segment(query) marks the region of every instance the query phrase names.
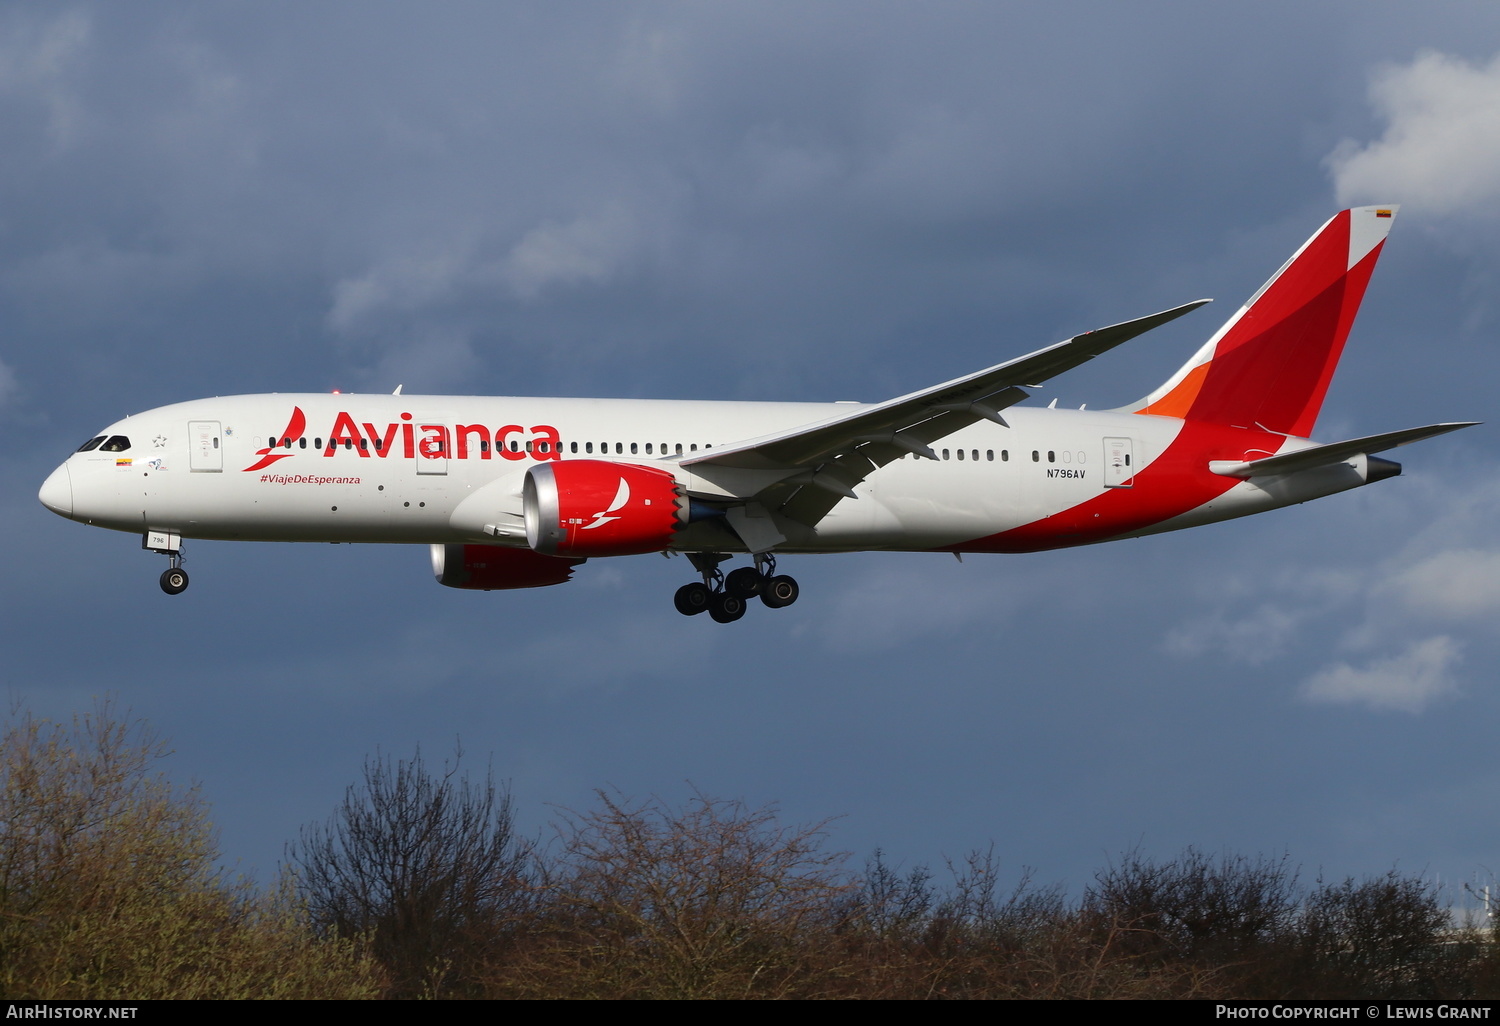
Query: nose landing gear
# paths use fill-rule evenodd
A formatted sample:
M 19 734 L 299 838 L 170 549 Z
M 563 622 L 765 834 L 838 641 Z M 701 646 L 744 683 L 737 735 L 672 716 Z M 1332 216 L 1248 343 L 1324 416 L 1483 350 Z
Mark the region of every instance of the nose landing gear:
M 169 556 L 170 567 L 160 575 L 159 582 L 161 588 L 167 595 L 177 595 L 185 591 L 189 583 L 189 576 L 182 567 L 183 557 L 181 536 L 176 531 L 147 531 L 143 538 L 142 547 L 150 551 Z
M 754 567 L 740 567 L 725 575 L 718 568 L 718 564 L 730 558 L 726 553 L 707 552 L 687 554 L 694 567 L 703 575 L 703 581 L 683 585 L 674 595 L 674 606 L 681 614 L 690 616 L 707 611 L 716 622 L 727 623 L 740 619 L 744 614 L 748 600 L 758 596 L 767 608 L 782 608 L 796 601 L 800 590 L 795 579 L 787 575 L 776 575 L 776 559 L 772 553 L 756 554 Z
M 186 572 L 178 565 L 170 568 L 162 573 L 159 580 L 160 586 L 167 595 L 177 595 L 187 589 L 189 582 L 189 578 Z M 174 562 L 180 562 L 180 558 L 174 556 Z

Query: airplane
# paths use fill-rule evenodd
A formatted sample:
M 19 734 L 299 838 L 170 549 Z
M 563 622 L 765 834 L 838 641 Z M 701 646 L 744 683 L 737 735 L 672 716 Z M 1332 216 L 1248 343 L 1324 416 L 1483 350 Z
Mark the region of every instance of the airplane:
M 459 589 L 496 590 L 561 585 L 589 558 L 658 552 L 685 555 L 700 577 L 675 591 L 676 610 L 732 623 L 755 597 L 772 609 L 795 603 L 800 586 L 778 570 L 778 556 L 867 550 L 1018 554 L 1185 529 L 1298 503 L 1397 476 L 1402 465 L 1374 454 L 1475 424 L 1452 421 L 1323 444 L 1309 438 L 1397 206 L 1346 209 L 1329 220 L 1168 380 L 1135 404 L 1103 412 L 1017 405 L 1043 382 L 1209 302 L 1204 299 L 1086 333 L 995 366 L 879 403 L 802 403 L 411 395 L 279 394 L 210 398 L 166 406 L 120 420 L 92 436 L 45 480 L 38 497 L 47 508 L 71 520 L 140 535 L 143 548 L 170 558 L 159 586 L 173 596 L 189 585 L 182 559 L 186 539 L 429 544 L 437 582 Z M 718 568 L 737 553 L 752 561 L 726 574 Z

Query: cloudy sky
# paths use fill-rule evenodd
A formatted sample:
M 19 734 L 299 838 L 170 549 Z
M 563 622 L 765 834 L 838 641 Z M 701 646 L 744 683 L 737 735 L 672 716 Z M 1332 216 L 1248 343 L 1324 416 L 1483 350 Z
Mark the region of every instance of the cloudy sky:
M 1317 431 L 1327 441 L 1445 419 L 1495 420 L 1500 229 L 1500 9 L 1490 2 L 1209 5 L 1185 3 L 754 3 L 6 4 L 0 14 L 0 425 L 0 507 L 12 541 L 0 554 L 0 685 L 39 714 L 66 715 L 107 690 L 173 739 L 172 776 L 202 782 L 229 858 L 266 877 L 301 824 L 329 814 L 369 753 L 452 752 L 510 783 L 529 832 L 603 788 L 677 801 L 692 791 L 778 804 L 797 823 L 833 817 L 832 841 L 862 857 L 878 845 L 907 865 L 982 846 L 1077 890 L 1111 853 L 1206 848 L 1291 855 L 1309 875 L 1415 871 L 1457 883 L 1500 870 L 1500 756 L 1496 756 L 1500 468 L 1488 425 L 1401 451 L 1405 477 L 1251 520 L 1114 545 L 1027 556 L 843 555 L 784 560 L 804 588 L 796 607 L 723 626 L 669 608 L 686 563 L 650 556 L 591 563 L 559 589 L 468 595 L 435 585 L 424 547 L 192 544 L 193 589 L 169 599 L 136 539 L 60 520 L 36 503 L 37 486 L 80 441 L 124 414 L 208 394 L 322 390 L 796 400 L 885 399 L 1084 331 L 1206 295 L 1220 302 L 1051 383 L 1038 400 L 1118 406 L 1156 386 L 1328 216 L 1353 202 L 1403 205 Z

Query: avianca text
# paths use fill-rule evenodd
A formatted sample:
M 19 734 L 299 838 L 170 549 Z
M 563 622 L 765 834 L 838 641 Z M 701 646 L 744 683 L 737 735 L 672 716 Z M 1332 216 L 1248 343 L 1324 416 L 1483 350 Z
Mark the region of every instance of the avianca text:
M 519 424 L 507 424 L 493 430 L 482 424 L 458 424 L 453 426 L 415 421 L 411 413 L 401 413 L 399 422 L 386 425 L 380 430 L 370 422 L 357 423 L 348 412 L 339 412 L 323 451 L 324 456 L 331 456 L 340 444 L 365 458 L 390 456 L 399 432 L 403 459 L 417 458 L 437 459 L 448 457 L 489 459 L 496 454 L 503 459 L 517 461 L 530 457 L 540 460 L 561 459 L 559 432 L 551 425 L 534 425 L 528 429 Z
M 387 458 L 399 448 L 401 457 L 407 459 L 475 458 L 487 461 L 495 456 L 505 460 L 557 460 L 562 457 L 559 431 L 552 425 L 506 424 L 494 429 L 482 424 L 448 424 L 420 421 L 410 413 L 401 413 L 397 422 L 384 425 L 356 421 L 349 412 L 339 412 L 326 438 L 316 438 L 323 456 L 330 457 L 341 447 L 356 453 L 362 458 Z M 266 453 L 275 453 L 277 448 L 307 447 L 305 433 L 287 434 L 272 439 Z M 298 418 L 294 416 L 291 424 L 297 424 Z

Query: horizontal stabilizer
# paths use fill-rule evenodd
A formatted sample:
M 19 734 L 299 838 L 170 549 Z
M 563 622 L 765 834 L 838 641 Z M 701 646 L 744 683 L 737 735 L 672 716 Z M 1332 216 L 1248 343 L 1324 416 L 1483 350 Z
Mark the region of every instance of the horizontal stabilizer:
M 1230 477 L 1249 478 L 1290 473 L 1341 462 L 1359 454 L 1372 454 L 1478 424 L 1480 422 L 1451 422 L 1412 428 L 1316 446 L 1253 461 L 1216 460 L 1210 462 L 1209 468 L 1213 473 Z

